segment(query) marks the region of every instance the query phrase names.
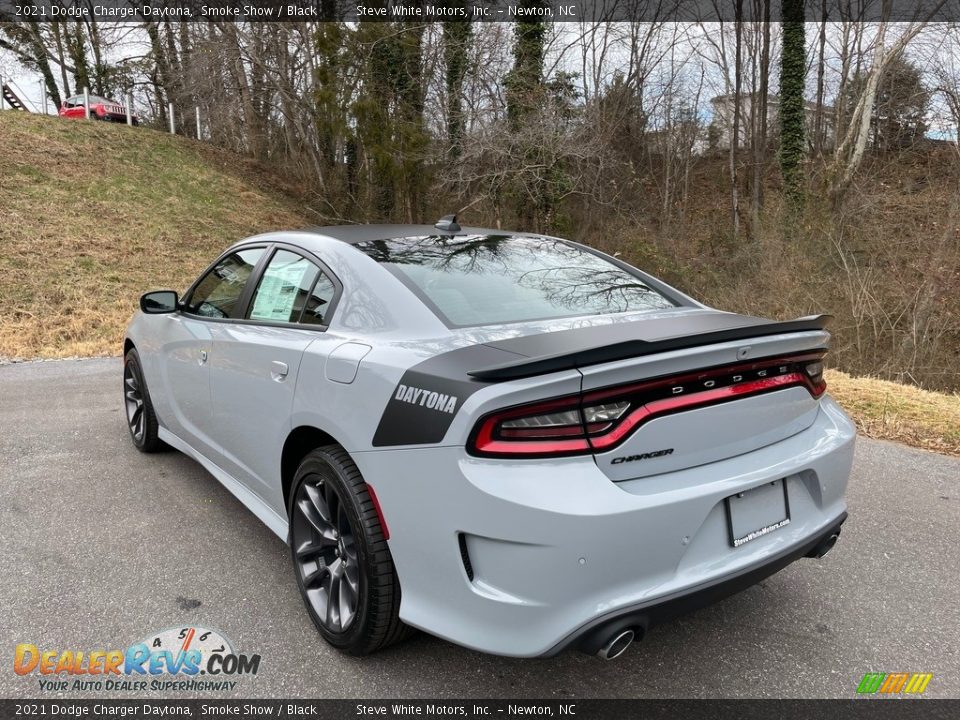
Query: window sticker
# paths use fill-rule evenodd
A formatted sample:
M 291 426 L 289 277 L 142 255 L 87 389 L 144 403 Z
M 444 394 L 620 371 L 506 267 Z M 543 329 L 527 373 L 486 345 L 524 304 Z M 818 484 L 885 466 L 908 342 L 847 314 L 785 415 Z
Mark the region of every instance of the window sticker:
M 259 285 L 250 314 L 250 319 L 284 322 L 292 321 L 293 307 L 302 289 L 304 278 L 311 268 L 310 263 L 301 258 L 283 261 L 278 254 L 266 269 Z

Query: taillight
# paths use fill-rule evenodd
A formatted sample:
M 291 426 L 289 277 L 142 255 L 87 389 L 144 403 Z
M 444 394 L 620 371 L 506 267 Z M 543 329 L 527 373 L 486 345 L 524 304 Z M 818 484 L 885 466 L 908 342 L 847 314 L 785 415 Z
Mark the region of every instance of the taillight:
M 805 365 L 804 370 L 811 381 L 817 397 L 824 392 L 826 385 L 823 374 L 825 369 L 822 360 L 809 363 Z
M 819 398 L 826 389 L 823 373 L 824 350 L 805 355 L 766 359 L 747 364 L 712 368 L 676 376 L 663 377 L 510 408 L 488 414 L 479 420 L 466 447 L 473 455 L 498 457 L 550 457 L 576 455 L 611 449 L 623 441 L 640 426 L 654 417 L 796 386 L 806 387 L 813 397 Z
M 469 446 L 476 454 L 502 456 L 551 456 L 583 453 L 591 449 L 586 437 L 580 407 L 580 396 L 571 396 L 541 403 L 531 404 L 490 414 L 481 420 L 475 429 Z

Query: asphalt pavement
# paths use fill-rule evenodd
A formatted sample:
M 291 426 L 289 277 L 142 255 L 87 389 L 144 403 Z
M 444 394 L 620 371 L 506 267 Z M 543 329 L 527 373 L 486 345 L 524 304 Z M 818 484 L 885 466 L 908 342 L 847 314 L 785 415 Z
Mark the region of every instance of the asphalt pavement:
M 655 629 L 619 659 L 608 663 L 573 651 L 547 660 L 508 659 L 472 652 L 424 634 L 363 660 L 340 655 L 323 643 L 310 622 L 297 592 L 286 546 L 195 462 L 174 451 L 142 456 L 130 444 L 121 409 L 119 358 L 15 364 L 0 369 L 0 697 L 40 697 L 37 673 L 22 677 L 13 673 L 13 649 L 21 642 L 57 650 L 122 649 L 165 628 L 195 626 L 220 630 L 242 653 L 262 655 L 258 675 L 242 678 L 231 694 L 242 697 L 486 698 L 695 697 L 851 697 L 865 672 L 928 672 L 934 675 L 925 693 L 928 697 L 960 697 L 960 460 L 861 437 L 848 495 L 850 517 L 835 550 L 821 561 L 801 560 L 766 581 L 720 603 Z M 130 697 L 126 692 L 67 692 L 47 695 Z

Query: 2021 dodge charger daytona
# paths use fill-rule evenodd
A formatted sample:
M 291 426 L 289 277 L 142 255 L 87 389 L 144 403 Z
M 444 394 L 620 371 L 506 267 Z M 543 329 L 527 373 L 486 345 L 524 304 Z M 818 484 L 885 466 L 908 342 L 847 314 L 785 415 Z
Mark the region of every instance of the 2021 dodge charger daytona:
M 821 557 L 834 545 L 846 515 L 844 494 L 852 462 L 855 428 L 824 390 L 823 363 L 829 339 L 823 315 L 778 322 L 713 310 L 622 261 L 556 237 L 463 227 L 451 216 L 436 225 L 358 225 L 259 235 L 230 246 L 183 295 L 162 290 L 144 295 L 125 339 L 124 402 L 133 443 L 145 453 L 169 445 L 196 459 L 290 547 L 294 573 L 310 616 L 329 644 L 356 655 L 373 652 L 417 628 L 468 647 L 510 656 L 546 656 L 570 647 L 613 658 L 658 622 L 739 591 L 802 557 Z

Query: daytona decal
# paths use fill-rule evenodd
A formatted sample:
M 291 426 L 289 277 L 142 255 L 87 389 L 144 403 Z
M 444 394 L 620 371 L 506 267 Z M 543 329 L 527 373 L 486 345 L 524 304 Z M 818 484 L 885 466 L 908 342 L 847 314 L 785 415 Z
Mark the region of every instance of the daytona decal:
M 409 387 L 401 383 L 398 387 L 394 398 L 405 402 L 452 414 L 455 413 L 458 397 L 414 387 Z
M 406 370 L 392 391 L 372 441 L 373 447 L 382 447 L 421 444 L 434 444 L 442 442 L 456 414 L 469 397 L 488 383 L 470 377 L 467 373 L 477 367 L 519 358 L 517 354 L 481 344 L 476 344 L 439 354 Z

